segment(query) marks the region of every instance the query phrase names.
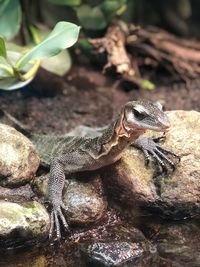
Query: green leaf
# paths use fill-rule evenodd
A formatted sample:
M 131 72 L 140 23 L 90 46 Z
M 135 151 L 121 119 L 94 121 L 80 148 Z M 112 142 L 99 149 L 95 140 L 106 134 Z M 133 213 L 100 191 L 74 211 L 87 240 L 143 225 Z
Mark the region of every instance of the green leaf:
M 76 25 L 68 22 L 58 22 L 52 31 L 47 37 L 47 38 L 28 52 L 19 59 L 16 64 L 16 68 L 20 70 L 21 69 L 30 61 L 34 59 L 41 59 L 45 57 L 50 57 L 56 55 L 62 51 L 62 50 L 67 48 L 71 46 L 77 41 L 80 28 Z
M 25 81 L 20 81 L 16 78 L 11 77 L 10 79 L 10 77 L 8 78 L 0 79 L 0 89 L 7 90 L 13 90 L 21 88 L 25 86 L 30 83 L 33 79 L 34 77 L 31 78 Z
M 8 63 L 6 59 L 7 58 L 5 58 L 1 56 L 0 57 L 0 79 L 4 78 L 5 77 L 11 77 L 13 75 L 13 71 L 12 68 Z
M 155 89 L 155 85 L 151 82 L 148 80 L 140 80 L 140 86 L 144 89 L 150 90 L 154 90 Z
M 62 5 L 73 6 L 77 6 L 81 4 L 81 0 L 48 0 L 49 2 L 57 5 Z
M 67 50 L 63 50 L 62 52 L 57 55 L 50 58 L 46 58 L 42 60 L 41 65 L 41 67 L 47 70 L 48 71 L 58 75 L 61 76 L 65 75 L 69 70 L 71 66 L 71 58 L 69 53 Z
M 12 38 L 18 33 L 20 26 L 22 17 L 20 3 L 19 5 L 19 0 L 0 0 L 0 34 L 8 40 Z
M 81 5 L 81 6 L 76 8 L 77 14 L 77 16 L 82 26 L 87 29 L 94 30 L 99 30 L 103 29 L 107 26 L 107 22 L 101 9 L 97 6 L 93 8 L 92 8 L 88 5 Z
M 16 73 L 11 66 L 12 65 L 9 65 L 6 59 L 2 57 L 0 57 L 0 89 L 8 90 L 12 90 L 17 89 L 23 87 L 32 81 L 36 73 L 36 72 L 31 76 L 26 79 L 25 81 L 21 81 L 18 76 L 22 75 L 20 74 L 22 73 Z M 20 57 L 21 57 L 21 53 L 12 51 L 7 51 L 7 55 L 10 63 L 11 62 L 13 66 Z M 27 73 L 35 66 L 29 63 L 23 69 L 23 73 L 27 74 Z
M 8 52 L 9 51 L 18 52 L 22 54 L 20 55 L 23 55 L 23 51 L 25 51 L 28 49 L 26 47 L 20 46 L 14 43 L 10 42 L 6 42 L 6 47 Z
M 106 17 L 106 18 L 110 20 L 113 16 L 117 15 L 119 16 L 123 14 L 123 13 L 126 9 L 127 0 L 117 0 L 119 1 L 113 0 L 106 0 L 101 4 L 101 8 Z
M 39 44 L 41 41 L 40 31 L 35 27 L 34 26 L 30 26 L 29 29 L 31 33 L 32 39 L 34 43 L 35 44 Z
M 5 43 L 4 39 L 1 37 L 0 38 L 0 56 L 6 59 L 7 57 L 7 55 Z

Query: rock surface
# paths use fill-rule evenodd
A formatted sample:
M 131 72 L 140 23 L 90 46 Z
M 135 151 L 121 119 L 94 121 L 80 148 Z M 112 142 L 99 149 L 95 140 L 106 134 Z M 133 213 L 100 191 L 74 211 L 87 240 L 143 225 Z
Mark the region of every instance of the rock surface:
M 183 267 L 200 266 L 200 227 L 199 223 L 191 222 L 183 222 L 178 224 L 171 223 L 165 224 L 160 226 L 159 233 L 156 238 L 157 246 L 159 253 L 162 257 L 167 258 L 174 261 L 178 263 Z
M 134 209 L 138 206 L 140 207 L 158 211 L 165 215 L 178 219 L 199 214 L 200 210 L 200 124 L 200 113 L 193 111 L 171 111 L 167 113 L 169 117 L 172 126 L 170 130 L 166 135 L 166 140 L 162 146 L 172 151 L 181 157 L 181 161 L 178 165 L 175 173 L 165 178 L 160 178 L 159 183 L 159 191 L 153 177 L 153 167 L 146 168 L 144 165 L 144 158 L 142 153 L 134 148 L 130 148 L 125 151 L 121 160 L 114 165 L 107 168 L 103 176 L 109 193 L 118 200 L 119 200 Z M 159 134 L 148 131 L 147 136 L 159 136 Z
M 63 194 L 63 200 L 67 208 L 66 216 L 69 223 L 81 224 L 85 224 L 97 221 L 105 215 L 107 210 L 107 202 L 104 193 L 102 182 L 99 176 L 95 176 L 90 177 L 91 176 L 85 173 L 79 175 L 79 179 L 75 179 L 76 175 L 75 175 L 74 179 L 68 179 L 69 184 L 64 187 Z M 47 197 L 48 179 L 48 175 L 45 176 L 37 177 L 34 181 L 34 190 L 38 195 Z
M 119 266 L 117 267 L 127 266 L 144 267 L 157 266 L 157 260 L 158 260 L 156 248 L 152 244 L 147 241 L 142 233 L 138 229 L 131 227 L 126 227 L 122 225 L 116 225 L 114 226 L 108 227 L 89 240 L 82 242 L 80 240 L 80 248 L 85 256 L 90 266 Z
M 37 252 L 37 254 L 36 253 L 31 251 L 32 252 L 22 253 L 24 254 L 18 253 L 14 255 L 14 257 L 9 256 L 11 255 L 4 255 L 4 257 L 1 257 L 0 260 L 0 266 L 3 267 L 46 267 L 48 266 L 48 262 L 44 255 L 41 254 Z M 38 253 L 40 255 L 37 255 Z
M 5 199 L 11 201 L 13 200 L 14 202 L 17 201 L 31 200 L 34 195 L 33 191 L 32 190 L 30 185 L 28 184 L 26 184 L 26 185 L 11 189 L 9 188 L 1 187 L 0 185 L 0 199 L 5 200 Z
M 45 208 L 39 203 L 35 201 L 31 201 L 22 203 L 8 202 L 9 201 L 0 200 L 0 241 L 1 239 L 0 245 L 3 245 L 4 240 L 13 239 L 15 243 L 18 240 L 30 240 L 34 238 L 38 239 L 47 236 L 49 228 L 50 221 L 49 220 L 49 216 Z
M 17 131 L 13 128 L 4 124 L 0 124 L 0 185 L 6 186 L 9 185 L 15 185 L 22 184 L 28 181 L 33 177 L 35 173 L 38 168 L 40 160 L 35 148 L 31 142 L 23 135 Z

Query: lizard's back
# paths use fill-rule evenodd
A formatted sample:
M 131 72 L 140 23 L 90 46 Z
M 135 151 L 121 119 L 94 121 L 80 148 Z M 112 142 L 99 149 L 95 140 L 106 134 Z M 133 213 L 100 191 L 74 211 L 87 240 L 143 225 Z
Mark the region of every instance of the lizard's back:
M 74 136 L 58 135 L 50 135 L 32 134 L 30 139 L 34 144 L 40 156 L 42 166 L 49 167 L 52 160 L 54 158 L 65 153 L 69 153 L 73 152 L 76 148 L 81 146 L 81 144 L 86 141 L 85 140 L 86 138 Z

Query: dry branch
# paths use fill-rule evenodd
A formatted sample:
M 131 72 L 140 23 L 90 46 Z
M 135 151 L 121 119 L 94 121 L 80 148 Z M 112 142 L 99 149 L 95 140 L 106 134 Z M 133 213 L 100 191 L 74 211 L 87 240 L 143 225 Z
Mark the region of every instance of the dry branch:
M 119 23 L 109 27 L 104 37 L 96 39 L 90 39 L 89 42 L 97 49 L 97 53 L 107 53 L 107 63 L 103 69 L 113 66 L 117 73 L 121 74 L 122 78 L 124 77 L 137 83 L 138 79 L 141 79 L 139 70 L 142 65 L 149 65 L 153 68 L 157 68 L 160 66 L 164 67 L 172 73 L 178 74 L 181 79 L 185 80 L 199 76 L 200 72 L 200 42 L 195 40 L 187 40 L 173 35 L 156 27 L 152 27 L 144 28 L 133 25 L 134 24 L 128 25 L 123 23 Z

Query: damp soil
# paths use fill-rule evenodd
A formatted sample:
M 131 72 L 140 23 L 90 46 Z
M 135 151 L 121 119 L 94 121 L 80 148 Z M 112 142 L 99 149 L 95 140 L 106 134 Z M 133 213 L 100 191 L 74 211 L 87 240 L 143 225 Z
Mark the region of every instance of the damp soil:
M 200 111 L 200 79 L 192 80 L 187 84 L 180 81 L 175 83 L 170 76 L 158 76 L 158 79 L 154 81 L 157 85 L 156 90 L 148 90 L 136 88 L 133 84 L 122 82 L 114 77 L 103 75 L 100 70 L 95 70 L 90 67 L 77 66 L 72 69 L 70 73 L 63 78 L 54 75 L 41 69 L 33 82 L 25 88 L 9 92 L 5 91 L 0 91 L 0 107 L 13 115 L 32 130 L 45 133 L 52 132 L 63 133 L 68 131 L 78 125 L 83 124 L 89 126 L 103 126 L 110 122 L 111 118 L 118 112 L 120 107 L 125 103 L 130 100 L 142 98 L 153 100 L 161 102 L 166 110 L 195 110 Z
M 185 82 L 175 81 L 169 76 L 163 75 L 159 75 L 154 81 L 157 85 L 156 89 L 151 91 L 138 88 L 132 84 L 120 81 L 115 77 L 103 75 L 101 71 L 88 66 L 75 66 L 67 76 L 61 78 L 45 71 L 41 69 L 33 82 L 25 88 L 18 90 L 8 92 L 4 91 L 0 91 L 0 108 L 7 111 L 28 127 L 34 132 L 47 133 L 65 133 L 80 124 L 96 127 L 107 125 L 123 104 L 130 100 L 142 98 L 153 100 L 161 102 L 166 110 L 193 110 L 200 111 L 200 79 L 193 80 Z M 80 263 L 80 256 L 77 251 L 76 246 L 65 241 L 57 248 L 47 245 L 45 249 L 41 249 L 36 247 L 15 253 L 12 249 L 8 251 L 6 257 L 1 257 L 0 266 L 62 266 L 82 266 Z M 26 259 L 29 259 L 25 265 Z

